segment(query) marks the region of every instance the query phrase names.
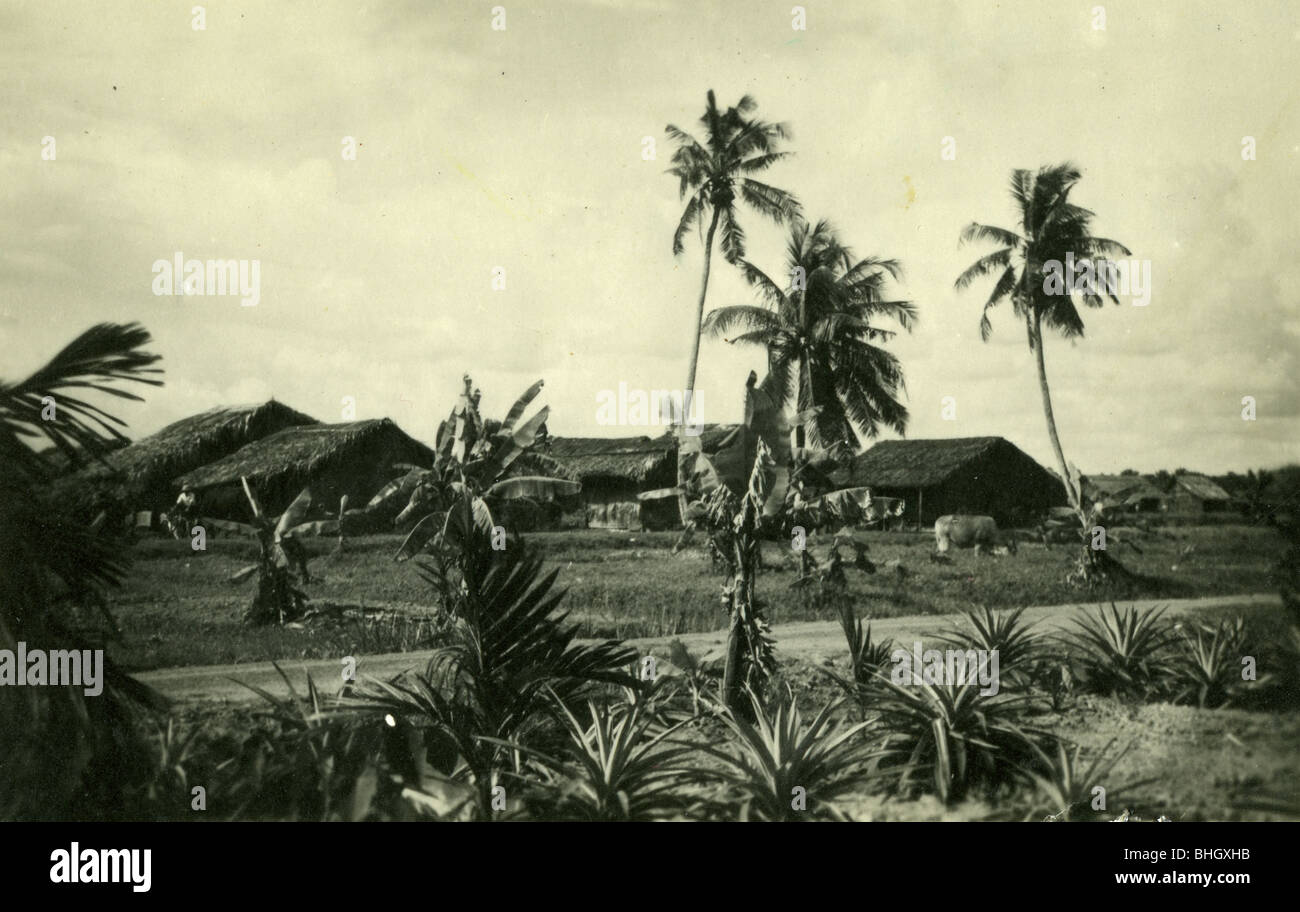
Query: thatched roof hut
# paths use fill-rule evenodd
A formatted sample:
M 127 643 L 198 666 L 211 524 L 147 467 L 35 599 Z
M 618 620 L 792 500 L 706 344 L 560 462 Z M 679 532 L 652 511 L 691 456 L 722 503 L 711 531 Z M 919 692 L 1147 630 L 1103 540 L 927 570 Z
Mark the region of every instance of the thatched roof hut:
M 670 525 L 676 521 L 676 504 L 671 505 L 672 520 L 652 514 L 658 507 L 654 505 L 645 507 L 636 499 L 639 492 L 675 485 L 676 459 L 676 443 L 670 440 L 640 436 L 628 438 L 578 438 L 550 437 L 543 452 L 560 464 L 566 476 L 582 483 L 581 499 L 583 507 L 582 524 L 590 527 L 634 529 L 663 524 Z
M 580 438 L 550 437 L 545 452 L 563 466 L 566 474 L 583 484 L 584 490 L 604 485 L 611 486 L 640 485 L 672 475 L 666 470 L 675 467 L 675 444 L 640 436 L 629 438 Z
M 943 514 L 968 513 L 992 515 L 1000 525 L 1011 526 L 1033 523 L 1051 507 L 1067 503 L 1062 482 L 1017 447 L 1000 436 L 964 438 L 892 440 L 879 442 L 855 458 L 843 481 L 852 486 L 870 486 L 874 495 L 903 498 L 905 505 L 904 521 L 928 525 Z
M 385 418 L 338 424 L 315 424 L 288 428 L 252 443 L 216 461 L 175 478 L 175 486 L 190 485 L 199 493 L 203 514 L 234 519 L 247 513 L 240 480 L 246 476 L 266 511 L 281 512 L 304 487 L 311 487 L 316 504 L 327 513 L 336 512 L 339 498 L 346 494 L 354 506 L 361 505 L 399 471 L 394 465 L 403 463 L 426 467 L 433 464 L 433 450 L 404 433 L 392 420 Z
M 1232 497 L 1215 482 L 1204 475 L 1186 473 L 1175 476 L 1175 485 L 1172 495 L 1172 510 L 1181 513 L 1216 512 L 1225 511 L 1232 506 Z
M 1168 497 L 1143 476 L 1131 475 L 1096 475 L 1082 477 L 1083 498 L 1089 503 L 1102 505 L 1105 509 L 1113 511 L 1152 512 L 1167 508 Z
M 109 500 L 126 510 L 164 510 L 174 502 L 177 490 L 171 483 L 176 477 L 227 455 L 252 442 L 289 427 L 318 424 L 316 420 L 273 399 L 261 404 L 218 407 L 175 422 L 155 433 L 119 449 L 56 482 L 55 492 L 75 509 L 87 510 L 94 503 Z

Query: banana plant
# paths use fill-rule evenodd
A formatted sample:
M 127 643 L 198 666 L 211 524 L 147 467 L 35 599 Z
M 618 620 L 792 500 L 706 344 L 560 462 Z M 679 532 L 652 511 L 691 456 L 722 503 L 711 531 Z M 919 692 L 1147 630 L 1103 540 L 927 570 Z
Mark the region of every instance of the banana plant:
M 706 530 L 712 550 L 727 568 L 729 579 L 721 594 L 730 622 L 722 701 L 742 715 L 750 710 L 741 697 L 746 689 L 758 694 L 776 668 L 769 628 L 755 594 L 762 540 L 792 544 L 800 527 L 805 534 L 821 527 L 848 526 L 872 517 L 872 495 L 868 488 L 853 488 L 816 494 L 826 485 L 808 484 L 802 473 L 809 460 L 795 460 L 787 423 L 770 376 L 760 384 L 752 370 L 746 384 L 745 419 L 734 442 L 742 449 L 742 460 L 704 453 L 698 437 L 684 437 L 679 453 L 680 477 L 687 479 L 687 536 L 693 527 Z M 866 572 L 875 572 L 860 545 L 854 564 Z M 806 549 L 800 554 L 805 575 L 809 565 Z M 832 565 L 839 569 L 838 550 L 832 547 Z
M 409 489 L 409 502 L 396 517 L 395 524 L 415 523 L 394 559 L 402 562 L 432 547 L 448 543 L 447 519 L 458 507 L 467 505 L 474 525 L 488 533 L 497 528 L 492 506 L 516 498 L 548 503 L 581 492 L 580 483 L 555 476 L 561 471 L 558 463 L 533 449 L 544 438 L 549 406 L 545 406 L 525 419 L 525 413 L 544 387 L 540 379 L 518 398 L 501 423 L 483 419 L 479 411 L 480 393 L 465 374 L 464 387 L 447 420 L 441 422 L 436 438 L 434 466 L 391 483 L 372 498 L 367 510 L 376 510 Z
M 230 578 L 231 582 L 239 582 L 257 573 L 257 591 L 244 616 L 244 622 L 257 625 L 287 622 L 301 617 L 305 612 L 306 594 L 294 585 L 291 573 L 296 570 L 303 585 L 310 582 L 306 552 L 298 537 L 311 534 L 327 534 L 338 527 L 338 520 L 304 522 L 312 505 L 312 492 L 306 487 L 280 516 L 271 516 L 264 512 L 246 478 L 240 479 L 253 514 L 253 523 L 220 522 L 220 526 L 228 531 L 236 531 L 256 538 L 259 544 L 258 562 L 239 571 Z

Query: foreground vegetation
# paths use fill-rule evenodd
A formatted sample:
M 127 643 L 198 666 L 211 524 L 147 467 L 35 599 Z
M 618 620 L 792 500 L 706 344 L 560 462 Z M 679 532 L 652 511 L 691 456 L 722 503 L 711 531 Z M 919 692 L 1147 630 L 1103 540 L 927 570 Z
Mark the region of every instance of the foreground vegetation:
M 1176 625 L 1156 610 L 1080 610 L 1066 634 L 1044 634 L 1013 611 L 978 610 L 950 623 L 929 645 L 994 650 L 1002 657 L 1000 691 L 989 695 L 977 685 L 900 680 L 891 670 L 892 641 L 874 640 L 848 598 L 805 590 L 806 610 L 840 618 L 846 649 L 830 662 L 780 661 L 741 713 L 723 700 L 722 662 L 696 656 L 675 642 L 658 670 L 621 642 L 579 643 L 555 580 L 621 561 L 682 566 L 664 540 L 609 535 L 598 553 L 587 535 L 536 536 L 545 549 L 493 552 L 483 543 L 421 563 L 410 606 L 433 601 L 448 610 L 393 615 L 422 618 L 419 645 L 436 650 L 424 671 L 346 685 L 339 696 L 327 696 L 310 683 L 306 693 L 260 691 L 262 709 L 209 705 L 183 707 L 155 726 L 156 761 L 134 772 L 113 800 L 98 799 L 88 817 L 166 819 L 501 820 L 886 820 L 890 819 L 1137 820 L 1253 819 L 1300 814 L 1294 739 L 1300 735 L 1300 645 L 1287 609 L 1256 608 L 1233 617 L 1184 615 Z M 1277 550 L 1255 532 L 1220 528 L 1186 530 L 1198 543 L 1172 542 L 1174 557 L 1186 563 L 1198 547 L 1239 542 L 1268 562 Z M 382 538 L 322 560 L 324 566 L 386 558 L 392 541 Z M 139 548 L 158 564 L 186 559 L 163 541 Z M 717 587 L 717 578 L 697 559 L 701 587 Z M 971 567 L 1008 571 L 1012 561 L 985 561 Z M 875 548 L 917 548 L 880 535 Z M 1242 656 L 1250 656 L 1257 672 L 1242 680 Z M 1267 563 L 1252 578 L 1269 580 Z
M 1256 654 L 1263 674 L 1256 684 L 1198 707 L 1198 696 L 1184 691 L 1198 638 L 1237 625 L 1220 617 L 1184 618 L 1181 631 L 1154 615 L 1121 612 L 1119 630 L 1137 628 L 1138 637 L 1116 636 L 1107 659 L 1088 646 L 1089 633 L 1105 630 L 1106 613 L 1090 611 L 1071 638 L 1042 637 L 1010 613 L 985 613 L 952 625 L 954 642 L 1003 650 L 1002 693 L 982 697 L 976 687 L 893 684 L 868 666 L 888 643 L 842 652 L 829 667 L 783 660 L 766 699 L 754 699 L 753 720 L 738 716 L 719 703 L 722 665 L 673 649 L 674 667 L 642 681 L 643 664 L 613 644 L 581 648 L 532 611 L 549 597 L 545 578 L 524 567 L 525 583 L 468 624 L 462 635 L 443 631 L 439 656 L 425 671 L 388 682 L 362 682 L 339 698 L 276 687 L 260 705 L 193 704 L 137 723 L 154 734 L 152 762 L 122 772 L 120 794 L 85 795 L 68 816 L 95 819 L 785 819 L 920 819 L 1143 820 L 1253 819 L 1300 814 L 1300 760 L 1292 748 L 1300 732 L 1300 658 L 1286 646 L 1290 618 L 1276 607 L 1246 611 L 1240 621 L 1243 638 L 1210 674 L 1227 683 L 1238 677 L 1240 649 Z M 1073 668 L 1071 684 L 1059 687 L 1058 662 Z M 203 788 L 203 812 L 193 808 L 194 787 Z M 1097 806 L 1095 786 L 1105 789 L 1104 806 Z M 519 639 L 489 635 L 511 629 Z
M 313 580 L 307 588 L 313 606 L 326 615 L 299 627 L 249 627 L 240 623 L 248 592 L 226 580 L 256 556 L 256 544 L 240 538 L 212 538 L 206 552 L 194 552 L 187 541 L 145 539 L 135 545 L 132 573 L 114 599 L 114 611 L 124 638 L 110 647 L 128 668 L 141 669 L 405 651 L 417 648 L 428 636 L 433 598 L 412 565 L 394 566 L 391 558 L 401 540 L 397 535 L 350 540 L 344 553 L 331 555 L 332 540 L 306 540 Z M 932 536 L 906 533 L 859 533 L 878 569 L 875 574 L 848 573 L 844 597 L 861 613 L 877 617 L 956 613 L 977 604 L 1004 607 L 1062 604 L 1133 597 L 1174 598 L 1276 591 L 1269 575 L 1282 547 L 1275 531 L 1231 526 L 1174 528 L 1144 544 L 1142 555 L 1128 550 L 1125 562 L 1145 577 L 1141 590 L 1083 592 L 1062 581 L 1073 557 L 1072 548 L 1025 545 L 1014 558 L 996 559 L 959 554 L 951 565 L 931 563 Z M 700 548 L 673 555 L 674 533 L 617 533 L 593 531 L 530 534 L 547 567 L 561 570 L 569 617 L 582 637 L 655 637 L 723 629 L 727 619 L 716 598 L 720 579 Z M 771 623 L 835 618 L 836 593 L 818 587 L 790 588 L 797 574 L 789 555 L 768 542 L 758 592 Z M 813 538 L 814 554 L 825 548 Z

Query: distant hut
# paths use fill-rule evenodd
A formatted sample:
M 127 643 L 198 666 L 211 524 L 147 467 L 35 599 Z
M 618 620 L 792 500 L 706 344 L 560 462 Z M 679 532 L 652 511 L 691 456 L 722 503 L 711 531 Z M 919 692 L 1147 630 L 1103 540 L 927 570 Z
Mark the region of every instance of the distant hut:
M 1171 499 L 1171 511 L 1182 514 L 1192 514 L 1228 511 L 1232 505 L 1232 498 L 1222 487 L 1204 475 L 1194 474 L 1180 474 L 1175 477 L 1175 484 Z
M 1037 521 L 1049 508 L 1066 504 L 1066 493 L 1059 479 L 1014 445 L 999 436 L 966 438 L 889 440 L 879 442 L 853 459 L 851 467 L 835 480 L 843 484 L 870 487 L 874 496 L 902 498 L 906 505 L 902 521 L 927 526 L 944 514 L 967 513 L 990 515 L 1003 527 L 1023 526 Z
M 646 528 L 669 528 L 678 524 L 676 500 L 666 498 L 641 503 L 638 494 L 675 485 L 675 444 L 669 440 L 640 436 L 629 438 L 585 438 L 551 437 L 544 452 L 558 463 L 566 475 L 582 484 L 577 525 L 594 528 L 638 530 Z
M 434 461 L 431 449 L 407 435 L 389 418 L 338 424 L 319 424 L 288 428 L 248 445 L 223 458 L 175 478 L 175 487 L 188 484 L 198 492 L 203 514 L 225 519 L 246 519 L 248 510 L 239 480 L 246 476 L 265 511 L 276 513 L 288 506 L 304 487 L 311 487 L 314 499 L 314 511 L 326 515 L 336 515 L 340 498 L 346 494 L 353 506 L 363 505 L 374 493 L 401 471 L 399 463 L 428 467 Z
M 1095 475 L 1082 478 L 1083 495 L 1086 502 L 1093 505 L 1100 505 L 1107 513 L 1124 512 L 1145 513 L 1158 512 L 1168 507 L 1168 497 L 1141 475 Z
M 91 513 L 108 506 L 121 513 L 167 510 L 175 500 L 178 490 L 171 482 L 179 475 L 217 460 L 252 442 L 289 427 L 318 424 L 315 419 L 272 399 L 262 404 L 214 408 L 176 422 L 151 435 L 113 451 L 105 457 L 55 481 L 54 494 L 76 512 Z

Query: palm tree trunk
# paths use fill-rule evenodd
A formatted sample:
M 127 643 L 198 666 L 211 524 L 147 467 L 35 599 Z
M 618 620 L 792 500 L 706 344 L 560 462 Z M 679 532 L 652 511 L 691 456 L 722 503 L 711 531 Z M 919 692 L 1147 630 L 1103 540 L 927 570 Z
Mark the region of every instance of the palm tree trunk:
M 1129 578 L 1129 573 L 1120 562 L 1110 557 L 1105 550 L 1094 550 L 1090 542 L 1089 515 L 1083 508 L 1081 491 L 1077 490 L 1069 472 L 1056 428 L 1045 370 L 1040 317 L 1036 311 L 1028 324 L 1035 354 L 1040 388 L 1049 435 L 1070 503 L 1080 521 L 1081 543 L 1081 553 L 1076 573 L 1067 578 L 1089 585 L 1109 581 L 1121 581 Z
M 705 241 L 702 283 L 698 300 L 696 317 L 694 324 L 692 347 L 686 383 L 683 393 L 683 411 L 681 425 L 678 430 L 679 440 L 679 447 L 677 477 L 679 514 L 681 522 L 685 526 L 688 504 L 686 490 L 686 479 L 683 472 L 680 444 L 683 435 L 691 400 L 693 400 L 700 345 L 702 324 L 710 272 L 712 247 L 720 213 L 719 209 L 715 206 Z
M 1072 480 L 1059 438 L 1055 422 L 1048 382 L 1046 375 L 1040 317 L 1036 309 L 1030 319 L 1030 336 L 1035 354 L 1038 377 L 1044 412 L 1049 436 L 1070 504 L 1079 513 L 1082 521 L 1082 508 Z

